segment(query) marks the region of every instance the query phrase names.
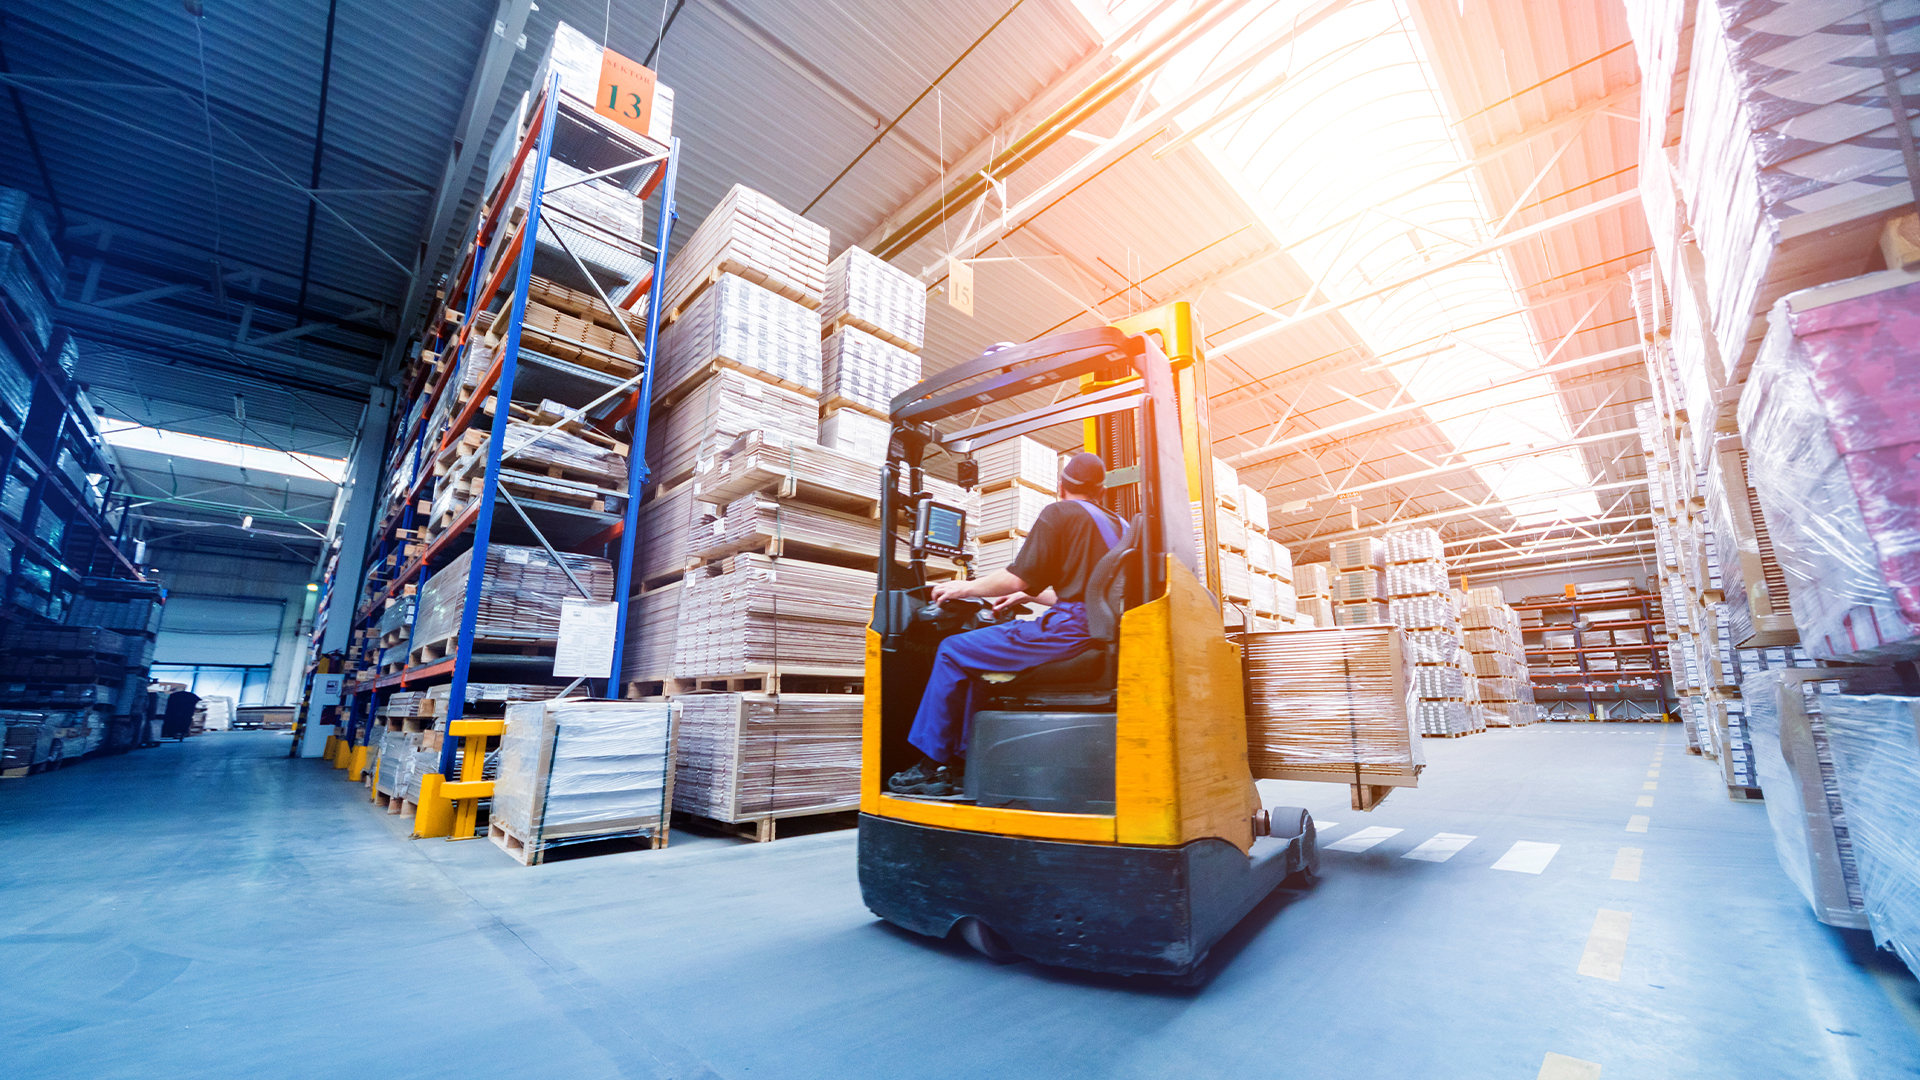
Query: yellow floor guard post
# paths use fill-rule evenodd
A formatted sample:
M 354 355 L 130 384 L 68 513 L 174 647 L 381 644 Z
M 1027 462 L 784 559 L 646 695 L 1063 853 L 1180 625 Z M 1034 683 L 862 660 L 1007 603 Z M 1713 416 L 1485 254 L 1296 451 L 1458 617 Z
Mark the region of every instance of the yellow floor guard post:
M 351 747 L 350 741 L 346 739 L 336 739 L 332 757 L 332 766 L 336 769 L 343 769 L 347 768 Z
M 452 826 L 452 806 L 440 793 L 445 778 L 438 774 L 427 774 L 421 778 L 420 796 L 415 818 L 414 837 L 419 838 L 448 836 Z
M 504 720 L 459 720 L 450 724 L 449 737 L 463 737 L 464 743 L 459 781 L 443 783 L 440 793 L 443 798 L 452 801 L 454 810 L 449 840 L 474 838 L 477 827 L 478 800 L 492 797 L 494 782 L 482 780 L 488 737 L 503 734 Z
M 351 782 L 361 782 L 366 772 L 369 752 L 369 747 L 365 745 L 359 745 L 351 747 L 347 769 L 347 779 Z
M 334 756 L 337 737 L 329 735 L 324 743 L 323 758 L 331 762 Z

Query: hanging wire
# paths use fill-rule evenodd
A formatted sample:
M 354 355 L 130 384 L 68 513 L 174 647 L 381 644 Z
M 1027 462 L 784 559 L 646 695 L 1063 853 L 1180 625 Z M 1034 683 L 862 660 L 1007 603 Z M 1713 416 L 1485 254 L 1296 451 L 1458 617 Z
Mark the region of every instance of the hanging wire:
M 208 163 L 211 188 L 211 200 L 214 222 L 213 250 L 217 258 L 222 249 L 223 229 L 218 184 L 215 144 L 208 89 L 208 79 L 203 29 L 202 24 L 204 16 L 195 16 L 194 21 L 202 97 L 203 117 L 207 138 Z

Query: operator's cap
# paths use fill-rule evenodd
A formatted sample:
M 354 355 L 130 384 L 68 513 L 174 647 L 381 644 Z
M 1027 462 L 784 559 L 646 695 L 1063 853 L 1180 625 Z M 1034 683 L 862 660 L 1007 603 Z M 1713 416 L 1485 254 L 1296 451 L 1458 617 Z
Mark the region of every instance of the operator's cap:
M 1080 452 L 1071 457 L 1061 469 L 1060 475 L 1061 483 L 1083 488 L 1103 484 L 1106 476 L 1105 466 L 1097 455 L 1087 452 Z

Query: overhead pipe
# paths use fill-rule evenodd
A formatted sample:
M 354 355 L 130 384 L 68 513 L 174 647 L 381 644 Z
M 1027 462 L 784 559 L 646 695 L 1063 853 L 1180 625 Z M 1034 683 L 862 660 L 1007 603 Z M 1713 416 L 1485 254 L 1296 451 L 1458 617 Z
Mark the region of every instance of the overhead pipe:
M 969 174 L 877 245 L 873 253 L 888 260 L 903 252 L 988 190 L 988 176 L 998 181 L 1027 163 L 1159 69 L 1168 59 L 1246 5 L 1249 0 L 1218 0 L 1211 4 L 1197 5 L 1139 50 L 1102 75 L 988 162 L 981 170 Z

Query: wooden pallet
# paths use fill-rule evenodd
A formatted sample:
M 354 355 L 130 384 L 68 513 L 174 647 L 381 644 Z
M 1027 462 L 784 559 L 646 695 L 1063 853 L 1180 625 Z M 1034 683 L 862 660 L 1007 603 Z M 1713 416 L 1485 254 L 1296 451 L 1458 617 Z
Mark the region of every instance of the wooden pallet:
M 744 693 L 821 693 L 854 695 L 864 693 L 865 668 L 861 667 L 807 668 L 780 667 L 776 669 L 769 666 L 730 676 L 689 678 L 673 677 L 652 681 L 662 686 L 661 693 L 668 695 L 694 693 L 704 691 Z
M 473 640 L 472 652 L 488 651 L 494 653 L 507 652 L 533 656 L 552 656 L 554 643 L 542 641 L 532 642 L 522 640 L 476 636 Z M 438 641 L 415 645 L 409 655 L 412 666 L 419 666 L 445 659 L 457 652 L 458 636 L 454 635 Z
M 608 840 L 635 838 L 631 835 L 637 831 L 647 831 L 651 849 L 657 850 L 667 847 L 670 839 L 670 829 L 661 827 L 660 823 L 578 832 L 566 830 L 561 834 L 535 842 L 518 835 L 503 825 L 490 821 L 488 827 L 488 838 L 523 866 L 539 865 L 544 862 L 547 854 L 554 848 L 601 839 Z M 593 823 L 596 827 L 610 823 Z
M 656 408 L 665 409 L 677 404 L 719 370 L 730 370 L 761 382 L 781 387 L 808 397 L 818 398 L 819 387 L 810 387 L 727 357 L 715 357 L 692 369 L 666 389 L 656 389 L 654 400 Z
M 883 420 L 890 420 L 887 412 L 862 402 L 838 395 L 832 395 L 821 398 L 820 411 L 823 417 L 840 410 L 847 410 L 857 412 Z
M 529 283 L 529 299 L 551 308 L 617 332 L 621 330 L 623 320 L 604 306 L 595 294 L 561 285 L 533 275 Z M 644 320 L 637 320 L 641 324 L 634 327 L 636 334 L 644 333 Z
M 726 821 L 676 810 L 676 817 L 686 823 L 761 843 L 770 842 L 777 838 L 777 822 L 784 820 L 813 817 L 844 819 L 847 828 L 857 824 L 858 808 L 830 809 L 809 808 L 801 810 L 743 818 L 737 821 Z
M 850 313 L 843 312 L 830 321 L 822 320 L 822 335 L 823 339 L 842 327 L 850 327 L 869 334 L 906 351 L 917 354 L 921 351 L 921 346 L 916 346 L 907 339 L 875 325 Z
M 670 326 L 701 296 L 716 283 L 723 274 L 731 274 L 801 305 L 811 310 L 818 310 L 822 302 L 822 298 L 792 285 L 783 279 L 771 276 L 751 265 L 729 258 L 722 258 L 710 267 L 696 283 L 665 316 L 661 322 L 662 328 Z

